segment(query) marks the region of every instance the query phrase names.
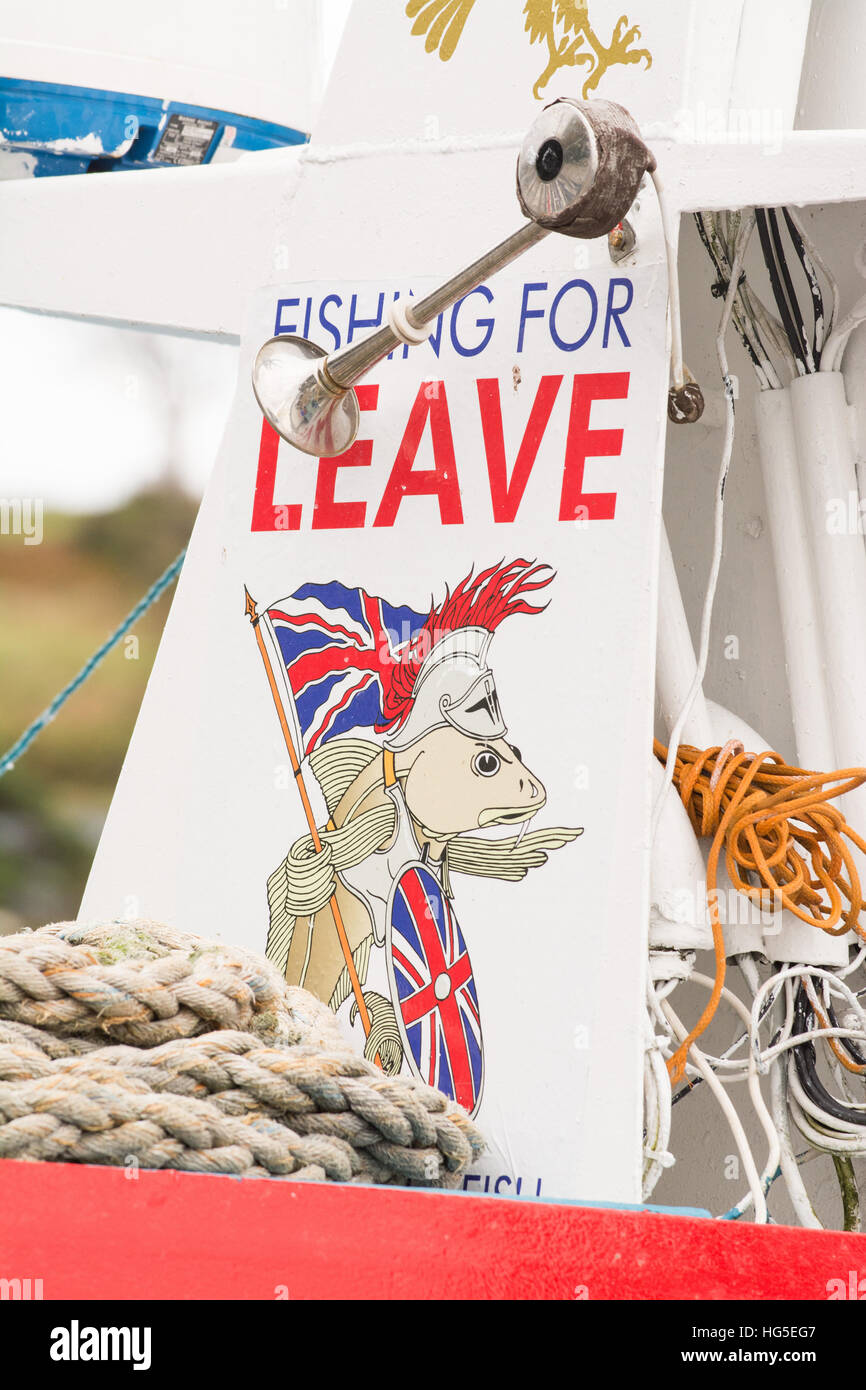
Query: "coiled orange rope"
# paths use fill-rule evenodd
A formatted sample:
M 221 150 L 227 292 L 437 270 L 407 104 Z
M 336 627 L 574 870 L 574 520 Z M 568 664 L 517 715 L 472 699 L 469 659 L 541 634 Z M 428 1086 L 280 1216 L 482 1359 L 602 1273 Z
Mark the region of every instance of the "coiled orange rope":
M 678 748 L 673 779 L 697 836 L 712 839 L 707 866 L 707 897 L 716 961 L 716 977 L 710 999 L 700 1019 L 667 1064 L 673 1084 L 684 1078 L 688 1050 L 708 1027 L 720 1001 L 725 977 L 726 951 L 718 907 L 718 864 L 724 847 L 726 867 L 733 886 L 769 913 L 787 909 L 804 921 L 834 936 L 853 930 L 866 941 L 866 926 L 860 921 L 864 905 L 858 872 L 848 840 L 866 855 L 866 841 L 849 826 L 841 810 L 830 802 L 866 783 L 866 767 L 821 774 L 788 765 L 772 751 L 749 755 L 738 743 L 701 751 L 683 744 Z M 654 755 L 664 764 L 668 750 L 655 740 Z

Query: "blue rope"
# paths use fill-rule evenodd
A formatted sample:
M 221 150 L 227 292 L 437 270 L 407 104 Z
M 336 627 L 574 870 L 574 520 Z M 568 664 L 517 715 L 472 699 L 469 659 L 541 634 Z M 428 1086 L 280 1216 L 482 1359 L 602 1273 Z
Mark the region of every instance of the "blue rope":
M 716 1219 L 720 1220 L 739 1220 L 744 1214 L 744 1209 L 738 1204 Z M 783 1173 L 780 1165 L 773 1174 L 766 1177 L 762 1185 L 763 1193 L 766 1198 L 772 1185 Z M 774 1224 L 771 1218 L 768 1217 L 768 1224 Z
M 12 769 L 20 756 L 24 753 L 77 689 L 85 683 L 102 661 L 121 640 L 133 625 L 146 613 L 178 575 L 186 553 L 185 548 L 139 601 L 120 625 L 92 656 L 73 679 L 55 698 L 0 759 L 0 778 Z

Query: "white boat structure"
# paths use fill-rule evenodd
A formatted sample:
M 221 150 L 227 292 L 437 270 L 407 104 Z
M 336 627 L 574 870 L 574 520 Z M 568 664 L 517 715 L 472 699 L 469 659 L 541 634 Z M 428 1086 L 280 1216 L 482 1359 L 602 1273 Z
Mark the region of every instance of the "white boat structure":
M 465 576 L 519 556 L 551 565 L 550 610 L 530 607 L 497 640 L 502 706 L 538 748 L 555 842 L 519 886 L 466 867 L 453 895 L 446 851 L 411 806 L 409 742 L 376 726 L 384 783 L 404 798 L 414 856 L 445 904 L 456 897 L 475 961 L 488 1050 L 484 1076 L 459 1095 L 489 1129 L 491 1156 L 464 1184 L 470 1194 L 699 1209 L 736 1222 L 860 1231 L 859 1187 L 866 1175 L 866 911 L 866 643 L 866 101 L 857 56 L 866 38 L 866 11 L 852 0 L 686 0 L 583 3 L 355 0 L 324 98 L 311 81 L 319 8 L 305 0 L 251 6 L 159 4 L 148 41 L 117 9 L 90 2 L 76 9 L 93 27 L 83 40 L 60 4 L 37 36 L 18 7 L 1 5 L 0 303 L 34 311 L 241 342 L 239 394 L 81 911 L 83 920 L 118 917 L 131 893 L 145 916 L 201 933 L 219 909 L 225 939 L 262 951 L 279 936 L 264 898 L 294 841 L 331 854 L 348 782 L 331 798 L 279 632 L 297 627 L 297 600 L 335 623 L 324 581 L 419 615 L 408 645 Z M 408 1073 L 433 1081 L 418 1062 L 393 967 L 375 966 L 395 927 L 393 894 L 364 952 L 341 931 L 347 986 L 322 994 L 372 1060 L 396 1039 Z M 453 632 L 489 632 L 471 606 L 438 653 L 438 724 L 512 752 L 483 641 L 459 644 Z M 344 860 L 323 900 L 293 909 L 281 969 L 309 988 L 316 913 L 340 924 L 355 861 Z M 462 691 L 441 676 L 445 659 L 471 665 L 494 714 L 480 735 Z M 286 757 L 313 790 L 306 822 L 269 777 Z M 271 690 L 242 623 L 228 619 L 243 577 Z M 491 464 L 493 382 L 505 465 L 498 515 Z M 457 483 L 422 431 L 448 430 Z M 578 426 L 579 384 L 606 375 Z M 310 942 L 296 979 L 291 942 L 306 922 Z M 581 451 L 578 483 L 552 493 Z M 249 853 L 231 855 L 249 821 Z

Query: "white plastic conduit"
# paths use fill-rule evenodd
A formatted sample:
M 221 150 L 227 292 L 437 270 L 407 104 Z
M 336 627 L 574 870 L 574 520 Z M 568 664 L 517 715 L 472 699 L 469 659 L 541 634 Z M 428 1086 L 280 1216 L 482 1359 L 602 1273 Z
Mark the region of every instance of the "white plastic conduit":
M 826 686 L 826 659 L 815 586 L 814 569 L 803 506 L 790 390 L 763 391 L 757 395 L 756 410 L 761 465 L 773 555 L 798 760 L 804 768 L 826 771 L 837 765 Z
M 805 524 L 809 538 L 817 583 L 818 617 L 826 654 L 827 693 L 837 768 L 866 765 L 866 550 L 859 527 L 859 503 L 852 413 L 847 403 L 842 373 L 833 371 L 796 378 L 790 388 L 797 445 Z M 848 794 L 841 804 L 850 823 L 863 834 L 866 830 L 866 788 L 862 787 Z M 866 858 L 857 855 L 861 877 L 866 877 Z
M 656 687 L 665 728 L 669 735 L 685 703 L 695 675 L 695 654 L 666 528 L 662 522 L 659 565 L 659 601 L 657 643 Z M 694 747 L 707 748 L 714 745 L 713 729 L 703 692 L 699 690 L 684 727 L 682 741 Z

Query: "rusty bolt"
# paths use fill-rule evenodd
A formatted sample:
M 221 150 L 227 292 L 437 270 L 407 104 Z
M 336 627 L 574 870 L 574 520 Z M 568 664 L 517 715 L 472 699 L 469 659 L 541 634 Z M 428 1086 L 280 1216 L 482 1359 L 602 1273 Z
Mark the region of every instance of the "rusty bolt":
M 685 423 L 692 424 L 697 422 L 703 414 L 705 406 L 703 394 L 699 385 L 695 382 L 689 382 L 678 388 L 674 387 L 670 389 L 668 400 L 668 411 L 669 419 L 675 423 Z

